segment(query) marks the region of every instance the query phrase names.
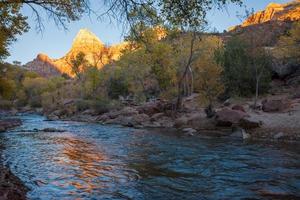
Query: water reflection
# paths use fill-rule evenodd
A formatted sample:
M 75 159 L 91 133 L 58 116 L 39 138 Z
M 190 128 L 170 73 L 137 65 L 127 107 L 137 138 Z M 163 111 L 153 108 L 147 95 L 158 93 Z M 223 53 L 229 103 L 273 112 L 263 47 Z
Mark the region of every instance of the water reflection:
M 268 199 L 298 199 L 300 189 L 300 147 L 296 145 L 283 145 L 259 143 L 245 143 L 223 139 L 206 139 L 194 137 L 186 137 L 161 131 L 147 132 L 143 131 L 138 132 L 127 129 L 90 124 L 70 122 L 54 122 L 44 121 L 40 116 L 25 116 L 24 126 L 20 128 L 28 130 L 35 128 L 54 127 L 68 131 L 64 133 L 31 133 L 11 132 L 0 136 L 0 146 L 6 147 L 2 150 L 4 162 L 32 189 L 28 194 L 28 199 L 139 199 L 143 200 L 164 199 Z
M 86 141 L 81 138 L 79 139 L 75 137 L 69 137 L 71 138 L 66 138 L 62 140 L 63 146 L 62 152 L 58 155 L 59 159 L 57 160 L 58 164 L 63 166 L 71 171 L 74 176 L 74 180 L 71 180 L 64 183 L 66 185 L 71 185 L 75 187 L 75 188 L 84 192 L 90 193 L 97 188 L 102 187 L 94 180 L 104 175 L 103 174 L 103 171 L 109 171 L 113 168 L 103 165 L 107 160 L 105 156 L 95 144 Z

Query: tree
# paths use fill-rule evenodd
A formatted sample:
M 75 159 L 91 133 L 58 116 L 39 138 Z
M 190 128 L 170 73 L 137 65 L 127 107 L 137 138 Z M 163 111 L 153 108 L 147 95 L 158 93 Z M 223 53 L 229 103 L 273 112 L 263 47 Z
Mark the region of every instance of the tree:
M 206 15 L 208 10 L 212 9 L 215 5 L 219 8 L 230 2 L 235 3 L 241 3 L 241 0 L 216 0 L 214 1 L 208 0 L 146 0 L 117 0 L 113 1 L 109 1 L 106 5 L 110 8 L 105 13 L 114 17 L 120 21 L 124 21 L 123 18 L 128 23 L 130 28 L 134 28 L 138 21 L 142 21 L 142 25 L 153 28 L 159 22 L 172 29 L 176 29 L 181 33 L 194 32 L 189 43 L 190 45 L 189 49 L 190 49 L 187 61 L 183 63 L 180 77 L 178 80 L 178 94 L 176 106 L 177 110 L 181 108 L 182 100 L 182 90 L 184 81 L 187 79 L 187 75 L 192 73 L 191 65 L 194 57 L 194 43 L 197 37 L 197 32 L 201 32 L 206 24 Z M 133 12 L 135 17 L 131 17 Z
M 1 1 L 0 6 L 0 61 L 8 56 L 9 56 L 8 47 L 12 42 L 16 40 L 16 36 L 23 33 L 27 31 L 29 27 L 26 21 L 27 18 L 21 14 L 20 13 L 21 5 L 17 4 L 4 4 Z
M 253 46 L 238 38 L 232 38 L 225 44 L 224 48 L 220 48 L 216 53 L 217 61 L 223 68 L 223 80 L 227 90 L 231 95 L 244 96 L 249 96 L 256 93 L 258 94 L 258 90 L 262 93 L 266 91 L 269 87 L 269 83 L 271 79 L 270 74 L 269 65 L 269 57 L 264 49 Z
M 56 25 L 67 29 L 67 22 L 78 20 L 84 12 L 90 11 L 89 4 L 89 0 L 1 0 L 0 3 L 0 60 L 1 60 L 9 56 L 8 47 L 10 44 L 16 40 L 17 35 L 20 35 L 29 30 L 29 26 L 27 22 L 28 17 L 21 12 L 21 8 L 24 6 L 28 6 L 32 10 L 33 14 L 36 24 L 36 29 L 38 32 L 42 32 L 44 28 L 43 21 L 44 19 L 43 14 L 45 13 L 48 19 L 52 19 L 56 24 Z
M 258 108 L 257 107 L 257 102 L 260 91 L 261 88 L 263 92 L 264 91 L 267 89 L 263 87 L 267 87 L 268 89 L 268 85 L 271 80 L 270 70 L 271 58 L 265 50 L 261 48 L 258 49 L 257 48 L 254 54 L 253 54 L 251 58 L 252 60 L 252 67 L 254 67 L 255 73 L 255 92 L 254 109 Z
M 295 21 L 290 31 L 285 35 L 281 36 L 275 49 L 275 56 L 280 58 L 289 59 L 293 60 L 297 62 L 300 62 L 300 44 L 299 46 L 300 40 L 300 21 L 297 21 L 296 23 Z
M 207 117 L 213 117 L 215 112 L 214 109 L 214 104 L 220 94 L 224 92 L 224 86 L 222 80 L 222 76 L 223 68 L 219 65 L 217 63 L 215 59 L 215 52 L 222 44 L 221 40 L 215 36 L 204 36 L 200 42 L 197 45 L 201 53 L 200 54 L 195 61 L 193 65 L 194 70 L 195 74 L 195 90 L 199 92 L 199 96 L 200 102 L 206 104 L 206 111 Z
M 84 68 L 87 62 L 85 58 L 85 54 L 83 52 L 79 52 L 75 57 L 71 57 L 70 62 L 71 67 L 72 71 L 73 74 L 79 79 L 81 78 L 80 75 L 81 72 L 84 71 Z

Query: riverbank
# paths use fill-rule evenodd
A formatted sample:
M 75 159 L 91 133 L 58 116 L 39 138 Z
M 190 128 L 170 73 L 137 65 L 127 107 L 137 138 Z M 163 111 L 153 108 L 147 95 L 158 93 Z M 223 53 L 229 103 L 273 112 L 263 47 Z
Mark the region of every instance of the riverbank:
M 297 96 L 295 91 L 289 91 L 284 93 L 268 95 L 259 100 L 257 109 L 252 109 L 253 99 L 232 99 L 222 104 L 217 105 L 215 118 L 207 118 L 203 107 L 199 106 L 197 102 L 198 95 L 196 94 L 188 98 L 185 98 L 183 103 L 184 107 L 181 112 L 176 113 L 172 112 L 172 107 L 169 102 L 162 101 L 150 102 L 137 106 L 128 106 L 102 114 L 99 114 L 92 110 L 87 110 L 70 114 L 67 104 L 64 110 L 56 110 L 50 113 L 45 113 L 49 120 L 67 120 L 106 124 L 114 124 L 141 129 L 146 128 L 174 128 L 189 135 L 203 134 L 205 135 L 209 134 L 216 137 L 230 136 L 239 137 L 244 139 L 284 141 L 292 142 L 296 141 L 300 141 L 300 95 Z
M 219 137 L 230 136 L 246 139 L 261 140 L 287 141 L 289 142 L 300 141 L 300 89 L 292 88 L 284 90 L 280 87 L 280 91 L 264 96 L 258 100 L 257 108 L 253 110 L 253 99 L 250 98 L 246 99 L 233 98 L 228 100 L 222 104 L 216 104 L 215 116 L 211 118 L 207 118 L 203 106 L 199 106 L 198 101 L 199 96 L 195 94 L 187 98 L 183 98 L 183 109 L 179 112 L 173 112 L 171 103 L 163 100 L 150 102 L 145 103 L 141 105 L 124 106 L 117 109 L 111 109 L 109 112 L 101 113 L 91 109 L 80 111 L 76 111 L 76 105 L 74 100 L 66 100 L 64 106 L 50 111 L 44 111 L 41 109 L 31 109 L 27 107 L 17 110 L 11 111 L 11 115 L 20 112 L 33 112 L 44 115 L 50 120 L 65 120 L 86 122 L 93 123 L 100 123 L 106 125 L 115 124 L 139 129 L 160 128 L 175 129 L 189 135 L 207 135 Z
M 2 165 L 1 160 L 0 163 L 0 200 L 25 200 L 26 198 L 26 194 L 28 190 L 26 186 L 24 186 L 24 185 L 20 179 L 13 174 L 10 170 L 3 166 Z
M 1 151 L 3 147 L 0 146 L 0 200 L 25 200 L 28 189 L 19 178 L 14 175 L 9 169 L 4 166 L 3 165 L 1 158 Z M 9 129 L 22 125 L 21 120 L 17 119 L 6 119 L 4 120 L 0 120 L 0 135 L 1 134 Z

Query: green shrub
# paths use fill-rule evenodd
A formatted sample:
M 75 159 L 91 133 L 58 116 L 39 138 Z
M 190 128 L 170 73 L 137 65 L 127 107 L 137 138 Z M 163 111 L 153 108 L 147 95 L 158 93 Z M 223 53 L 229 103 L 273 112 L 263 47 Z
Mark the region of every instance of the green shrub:
M 91 108 L 91 101 L 89 100 L 77 100 L 75 104 L 76 106 L 77 111 L 83 111 Z
M 29 105 L 34 108 L 38 108 L 42 107 L 41 99 L 40 96 L 34 96 L 36 97 L 32 97 L 29 102 Z
M 109 111 L 111 108 L 110 104 L 108 100 L 98 100 L 94 101 L 91 101 L 91 108 L 97 112 L 98 114 L 102 114 L 108 112 L 109 112 Z
M 11 109 L 13 106 L 13 102 L 8 100 L 0 100 L 0 109 L 7 110 Z

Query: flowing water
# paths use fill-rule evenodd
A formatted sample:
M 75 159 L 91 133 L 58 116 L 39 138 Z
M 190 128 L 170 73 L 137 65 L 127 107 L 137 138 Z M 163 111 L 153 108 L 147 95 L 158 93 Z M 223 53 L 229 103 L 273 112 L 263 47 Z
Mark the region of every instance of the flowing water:
M 300 199 L 300 144 L 291 144 L 287 145 L 272 143 L 248 143 L 230 138 L 203 138 L 196 136 L 190 137 L 179 133 L 167 132 L 162 130 L 148 131 L 86 123 L 59 121 L 46 121 L 43 117 L 35 115 L 20 116 L 24 125 L 12 131 L 0 135 L 3 162 L 30 188 L 28 199 L 150 199 L 193 199 L 197 200 L 210 199 Z M 29 132 L 23 132 L 19 130 L 43 129 L 49 127 L 67 130 L 63 133 Z

